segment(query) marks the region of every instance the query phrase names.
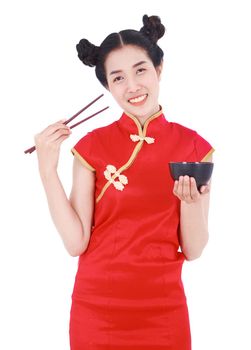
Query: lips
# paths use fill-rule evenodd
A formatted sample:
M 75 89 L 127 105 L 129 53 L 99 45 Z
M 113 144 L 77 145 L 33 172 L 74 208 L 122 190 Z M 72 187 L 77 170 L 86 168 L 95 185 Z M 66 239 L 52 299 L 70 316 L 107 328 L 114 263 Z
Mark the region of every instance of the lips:
M 140 95 L 136 97 L 129 99 L 128 98 L 128 102 L 134 105 L 137 105 L 143 103 L 146 99 L 148 95 L 146 94 L 142 95 Z

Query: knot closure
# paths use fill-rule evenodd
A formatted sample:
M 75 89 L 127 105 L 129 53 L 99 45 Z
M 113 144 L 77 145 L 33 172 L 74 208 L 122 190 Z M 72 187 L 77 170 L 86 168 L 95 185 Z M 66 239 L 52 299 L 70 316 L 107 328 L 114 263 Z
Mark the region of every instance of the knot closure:
M 128 180 L 126 176 L 125 175 L 121 175 L 117 170 L 115 166 L 111 165 L 107 165 L 105 172 L 104 170 L 104 175 L 107 180 L 112 184 L 113 184 L 116 189 L 121 191 L 124 189 L 124 185 L 128 184 Z M 118 178 L 117 182 L 116 180 L 115 182 L 115 178 Z
M 151 144 L 155 142 L 155 139 L 151 137 L 137 135 L 135 134 L 131 134 L 130 137 L 133 142 L 141 141 L 145 141 L 148 143 L 146 144 Z

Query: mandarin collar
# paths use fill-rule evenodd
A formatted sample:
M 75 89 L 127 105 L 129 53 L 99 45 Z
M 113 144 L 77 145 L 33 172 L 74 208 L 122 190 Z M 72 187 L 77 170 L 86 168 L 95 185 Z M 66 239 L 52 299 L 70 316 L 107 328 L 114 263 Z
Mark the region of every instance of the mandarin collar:
M 158 131 L 160 127 L 164 124 L 168 123 L 163 113 L 163 111 L 161 107 L 160 110 L 148 118 L 145 122 L 143 126 L 141 125 L 139 121 L 136 117 L 129 113 L 124 111 L 121 117 L 118 121 L 119 125 L 126 129 L 131 133 L 138 133 L 138 135 L 146 135 L 147 131 L 151 130 L 151 131 L 155 130 Z

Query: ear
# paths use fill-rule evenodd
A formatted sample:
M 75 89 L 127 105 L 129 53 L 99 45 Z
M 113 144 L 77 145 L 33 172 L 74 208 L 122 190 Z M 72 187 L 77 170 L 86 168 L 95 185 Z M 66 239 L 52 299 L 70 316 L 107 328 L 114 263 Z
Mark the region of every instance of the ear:
M 163 60 L 162 60 L 159 66 L 156 67 L 156 71 L 160 81 L 161 77 L 161 76 L 163 68 Z

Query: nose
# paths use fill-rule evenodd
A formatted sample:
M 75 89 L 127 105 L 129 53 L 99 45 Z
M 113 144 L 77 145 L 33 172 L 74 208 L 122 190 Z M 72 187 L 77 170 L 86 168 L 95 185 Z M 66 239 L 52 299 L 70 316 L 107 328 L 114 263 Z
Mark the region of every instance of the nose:
M 127 79 L 127 88 L 129 93 L 134 93 L 140 90 L 140 87 L 137 81 L 134 77 L 130 77 L 128 78 Z

